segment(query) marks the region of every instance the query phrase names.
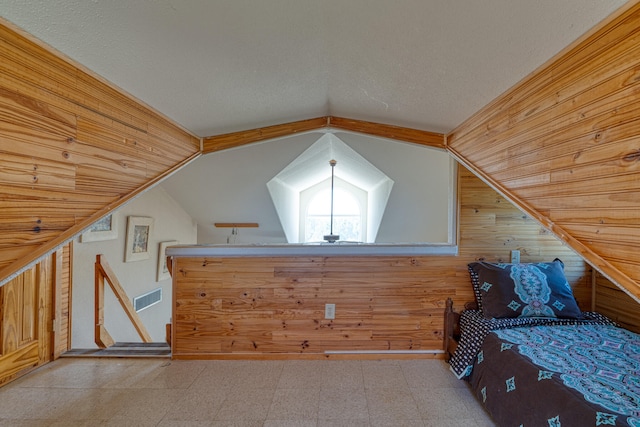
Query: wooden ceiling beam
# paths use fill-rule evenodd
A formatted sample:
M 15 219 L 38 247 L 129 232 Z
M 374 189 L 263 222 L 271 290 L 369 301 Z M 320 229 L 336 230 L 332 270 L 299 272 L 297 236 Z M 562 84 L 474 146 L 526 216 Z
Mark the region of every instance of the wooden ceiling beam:
M 325 116 L 316 118 L 287 123 L 249 130 L 207 137 L 203 138 L 203 154 L 208 154 L 214 152 L 272 139 L 289 136 L 297 133 L 311 131 L 329 127 L 379 137 L 418 144 L 437 148 L 445 149 L 445 135 L 438 133 L 378 123 L 331 116 Z
M 203 138 L 203 154 L 206 154 L 235 147 L 276 138 L 289 136 L 297 133 L 319 129 L 327 126 L 328 117 L 320 117 L 311 119 L 287 123 L 249 130 L 230 133 L 216 136 L 212 136 Z
M 403 127 L 338 117 L 329 116 L 329 127 L 390 139 L 418 144 L 438 148 L 445 149 L 445 135 L 443 134 Z

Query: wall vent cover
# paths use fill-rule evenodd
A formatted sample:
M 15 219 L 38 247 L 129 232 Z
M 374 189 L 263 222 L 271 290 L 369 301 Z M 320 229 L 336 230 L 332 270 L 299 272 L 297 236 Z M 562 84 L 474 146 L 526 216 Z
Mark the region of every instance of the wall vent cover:
M 147 293 L 134 298 L 133 303 L 136 312 L 139 312 L 145 309 L 158 303 L 162 300 L 162 288 L 158 288 L 154 290 Z

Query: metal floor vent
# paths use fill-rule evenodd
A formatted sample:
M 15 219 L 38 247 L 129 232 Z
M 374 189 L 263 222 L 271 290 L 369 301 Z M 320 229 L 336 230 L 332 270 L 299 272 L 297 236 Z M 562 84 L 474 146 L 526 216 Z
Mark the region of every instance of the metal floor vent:
M 134 298 L 133 303 L 136 313 L 158 303 L 162 300 L 162 288 L 158 288 L 154 290 L 140 296 Z

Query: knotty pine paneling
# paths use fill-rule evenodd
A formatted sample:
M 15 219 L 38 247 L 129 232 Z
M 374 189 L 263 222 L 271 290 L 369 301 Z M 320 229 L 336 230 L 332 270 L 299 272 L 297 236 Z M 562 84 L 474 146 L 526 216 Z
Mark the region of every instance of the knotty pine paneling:
M 445 257 L 328 257 L 308 258 L 304 257 L 266 258 L 236 258 L 200 259 L 178 258 L 175 288 L 174 337 L 173 357 L 208 356 L 217 354 L 262 355 L 291 353 L 322 356 L 325 350 L 408 350 L 437 349 L 441 348 L 443 300 L 428 294 L 431 289 L 436 296 L 450 294 L 451 282 L 456 280 L 455 269 L 446 268 L 451 262 Z M 336 303 L 336 320 L 324 320 L 325 303 Z
M 54 310 L 53 306 L 54 270 L 52 264 L 52 256 L 44 259 L 35 266 L 25 271 L 8 282 L 0 288 L 0 385 L 12 380 L 51 360 L 53 356 L 52 341 L 52 322 Z
M 466 169 L 459 167 L 460 233 L 459 256 L 385 257 L 200 258 L 175 258 L 174 270 L 173 358 L 226 358 L 325 357 L 326 350 L 438 350 L 442 348 L 443 312 L 446 299 L 451 296 L 457 309 L 473 298 L 466 263 L 476 260 L 508 261 L 512 249 L 520 249 L 522 262 L 549 261 L 557 257 L 563 260 L 567 277 L 582 308 L 589 309 L 591 305 L 590 273 L 581 258 Z M 325 303 L 336 303 L 336 319 L 324 320 Z
M 637 302 L 600 273 L 596 273 L 595 282 L 596 280 L 595 295 L 595 310 L 618 322 L 624 328 L 640 333 L 640 315 Z
M 447 138 L 448 148 L 456 157 L 552 231 L 594 266 L 640 300 L 640 226 L 639 222 L 640 202 L 638 187 L 640 180 L 640 105 L 637 94 L 640 89 L 640 3 L 629 3 L 627 8 L 578 41 L 540 69 L 473 116 L 451 133 Z
M 459 256 L 466 259 L 509 262 L 511 250 L 519 250 L 521 254 L 521 262 L 547 262 L 557 258 L 561 259 L 565 265 L 565 273 L 581 309 L 588 311 L 591 307 L 591 289 L 590 268 L 578 254 L 529 216 L 524 213 L 503 196 L 493 190 L 479 178 L 463 167 L 459 167 L 458 179 L 459 215 Z M 467 275 L 465 264 L 461 276 Z
M 199 139 L 118 89 L 0 20 L 0 281 L 36 260 L 136 194 L 200 153 Z
M 71 251 L 72 245 L 67 245 L 8 282 L 0 288 L 0 385 L 13 380 L 41 365 L 53 360 L 70 348 L 70 323 Z M 57 319 L 57 325 L 52 321 Z
M 58 250 L 53 256 L 55 263 L 53 290 L 53 306 L 55 323 L 51 326 L 54 333 L 53 352 L 53 359 L 57 359 L 61 354 L 71 349 L 71 315 L 72 279 L 71 275 L 73 255 L 73 241 Z

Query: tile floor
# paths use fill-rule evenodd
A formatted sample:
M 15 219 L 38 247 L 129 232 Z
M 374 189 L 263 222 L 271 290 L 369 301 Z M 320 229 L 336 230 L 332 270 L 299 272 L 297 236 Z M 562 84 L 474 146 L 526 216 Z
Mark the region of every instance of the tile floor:
M 464 382 L 456 379 L 442 360 L 423 360 L 211 361 L 173 361 L 162 359 L 63 358 L 0 388 L 0 426 L 192 426 L 267 427 L 400 426 L 494 426 Z

